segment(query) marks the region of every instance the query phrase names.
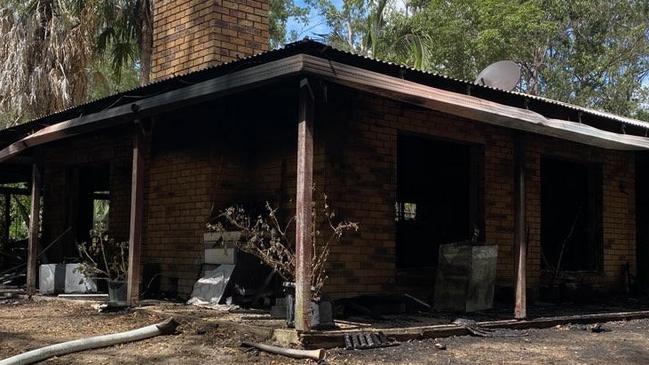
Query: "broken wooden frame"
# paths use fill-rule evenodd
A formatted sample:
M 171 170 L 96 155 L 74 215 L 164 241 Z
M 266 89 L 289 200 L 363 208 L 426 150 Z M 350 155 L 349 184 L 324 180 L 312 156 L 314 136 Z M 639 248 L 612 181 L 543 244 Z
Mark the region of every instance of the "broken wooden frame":
M 309 55 L 299 54 L 238 71 L 137 101 L 49 126 L 0 150 L 0 162 L 6 161 L 31 147 L 87 132 L 107 128 L 164 112 L 253 88 L 283 78 L 306 75 L 403 102 L 473 120 L 516 130 L 544 135 L 607 149 L 632 150 L 649 150 L 649 138 L 613 133 L 575 122 L 547 118 L 540 114 L 529 110 L 501 104 L 471 96 L 439 89 L 338 62 Z M 521 217 L 517 224 L 517 247 L 521 247 L 518 258 L 517 293 L 517 317 L 524 317 L 524 273 L 524 225 Z M 298 162 L 304 172 L 298 175 L 298 209 L 305 212 L 310 196 L 309 182 L 306 175 L 309 167 L 308 160 L 304 158 Z M 299 142 L 299 153 L 306 157 L 308 153 L 307 139 L 313 138 L 305 121 L 305 114 L 300 113 Z M 130 259 L 132 267 L 129 277 L 129 300 L 135 301 L 134 286 L 138 280 L 136 269 L 138 256 L 135 252 Z M 136 226 L 138 211 L 138 196 L 133 199 L 131 224 Z M 138 229 L 131 227 L 131 244 L 137 251 Z M 302 287 L 308 277 L 307 272 L 299 273 L 300 277 L 297 287 Z M 142 173 L 134 170 L 133 191 L 137 196 L 139 180 L 134 173 Z M 31 235 L 30 248 L 37 237 L 35 226 L 30 228 Z M 307 97 L 301 91 L 300 104 L 301 108 L 308 105 Z M 517 204 L 517 216 L 523 217 L 523 202 Z M 139 169 L 139 159 L 134 158 L 134 169 Z M 303 260 L 308 252 L 302 251 L 299 260 Z M 524 200 L 522 194 L 524 187 L 520 186 L 520 199 Z M 302 295 L 300 300 L 304 301 L 309 295 Z M 308 323 L 304 322 L 300 327 L 308 328 Z M 30 250 L 31 256 L 30 260 L 34 260 L 34 253 Z

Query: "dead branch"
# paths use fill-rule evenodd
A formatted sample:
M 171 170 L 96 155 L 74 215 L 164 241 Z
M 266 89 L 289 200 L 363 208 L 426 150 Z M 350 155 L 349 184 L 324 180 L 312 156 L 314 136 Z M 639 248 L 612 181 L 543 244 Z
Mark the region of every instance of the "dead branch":
M 295 216 L 290 217 L 285 225 L 280 224 L 277 212 L 279 208 L 274 208 L 266 201 L 265 208 L 267 212 L 252 219 L 242 207 L 230 207 L 222 211 L 217 217 L 216 224 L 207 224 L 207 229 L 224 232 L 227 228 L 240 231 L 242 239 L 236 244 L 239 249 L 256 257 L 274 270 L 286 281 L 294 281 L 295 275 L 295 246 L 294 237 L 288 234 L 292 225 L 295 221 Z M 320 215 L 325 217 L 329 233 L 325 238 L 319 230 L 314 230 L 311 235 L 313 272 L 312 283 L 314 299 L 318 299 L 321 290 L 328 277 L 326 273 L 326 265 L 330 252 L 330 246 L 341 239 L 345 233 L 352 230 L 358 231 L 358 224 L 350 221 L 341 221 L 334 223 L 336 215 L 331 209 L 327 201 L 327 196 L 323 194 L 323 207 L 314 206 L 312 216 L 313 221 L 317 222 Z

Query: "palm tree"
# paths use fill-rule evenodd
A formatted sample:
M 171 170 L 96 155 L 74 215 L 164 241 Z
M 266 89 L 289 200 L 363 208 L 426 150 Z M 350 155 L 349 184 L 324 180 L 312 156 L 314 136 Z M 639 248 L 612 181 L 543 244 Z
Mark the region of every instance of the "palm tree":
M 26 119 L 49 113 L 86 100 L 88 75 L 85 66 L 93 59 L 93 31 L 95 24 L 89 8 L 80 0 L 31 0 L 27 1 L 5 0 L 0 6 L 0 58 L 3 62 L 0 66 L 0 107 L 1 123 L 12 125 Z
M 133 87 L 133 76 L 139 73 L 139 83 L 147 83 L 149 79 L 152 43 L 152 0 L 0 0 L 0 59 L 4 60 L 0 67 L 0 127 L 18 124 L 22 121 L 51 113 L 84 102 L 90 97 L 98 97 L 126 88 Z M 124 71 L 129 72 L 129 77 L 122 78 Z
M 97 39 L 97 49 L 100 54 L 108 54 L 115 72 L 119 75 L 125 64 L 135 64 L 139 69 L 141 85 L 149 82 L 152 46 L 152 30 L 153 20 L 151 0 L 101 0 L 98 7 L 102 24 Z

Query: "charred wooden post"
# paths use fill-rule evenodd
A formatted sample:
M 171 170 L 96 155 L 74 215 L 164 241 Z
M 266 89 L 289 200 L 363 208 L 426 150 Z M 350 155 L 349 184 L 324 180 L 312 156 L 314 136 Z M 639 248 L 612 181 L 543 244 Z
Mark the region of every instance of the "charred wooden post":
M 11 195 L 5 191 L 4 196 L 4 225 L 3 240 L 6 245 L 8 245 L 10 238 L 11 214 L 10 216 L 11 202 Z M 4 246 L 7 247 L 9 246 Z
M 514 240 L 516 259 L 515 308 L 514 317 L 517 319 L 526 319 L 526 271 L 527 249 L 525 216 L 526 212 L 525 199 L 525 145 L 520 136 L 516 133 L 514 143 L 514 199 L 515 221 Z
M 136 122 L 134 133 L 132 165 L 131 196 L 130 219 L 129 246 L 128 272 L 127 279 L 127 305 L 137 305 L 139 301 L 140 273 L 140 263 L 142 239 L 143 220 L 144 184 L 144 165 L 143 157 L 145 142 L 145 138 L 142 126 L 139 122 Z
M 312 209 L 313 169 L 313 128 L 314 102 L 308 79 L 302 79 L 300 83 L 299 98 L 299 116 L 297 150 L 297 177 L 296 200 L 296 248 L 295 285 L 296 289 L 295 306 L 295 328 L 302 331 L 310 329 L 311 284 L 312 280 L 312 240 L 313 226 Z
M 41 169 L 39 161 L 34 161 L 32 169 L 32 182 L 31 205 L 28 242 L 27 259 L 27 277 L 26 279 L 27 293 L 30 297 L 35 294 L 36 282 L 38 247 L 40 224 L 40 205 L 42 182 Z

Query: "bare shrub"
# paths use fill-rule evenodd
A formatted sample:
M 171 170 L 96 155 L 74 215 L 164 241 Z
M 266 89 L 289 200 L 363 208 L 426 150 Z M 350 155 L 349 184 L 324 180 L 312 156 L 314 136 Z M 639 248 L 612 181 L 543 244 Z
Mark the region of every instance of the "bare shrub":
M 270 203 L 266 202 L 265 207 L 266 212 L 255 217 L 250 216 L 242 206 L 232 206 L 220 212 L 216 218 L 216 223 L 207 225 L 208 230 L 222 232 L 229 230 L 241 231 L 241 239 L 235 243 L 237 248 L 258 258 L 274 270 L 286 281 L 295 282 L 295 236 L 289 233 L 295 222 L 295 216 L 290 217 L 285 224 L 281 224 L 278 218 L 278 208 L 271 207 Z M 359 227 L 358 223 L 342 220 L 336 221 L 336 217 L 327 201 L 327 196 L 323 194 L 323 201 L 321 206 L 314 202 L 312 217 L 314 230 L 311 234 L 313 274 L 312 280 L 313 298 L 319 299 L 321 291 L 327 278 L 326 269 L 326 264 L 329 257 L 331 244 L 338 241 L 349 231 L 358 231 Z M 326 234 L 315 228 L 321 217 L 324 218 L 323 223 L 326 227 Z
M 81 262 L 78 271 L 82 273 L 87 277 L 98 277 L 105 278 L 111 281 L 125 281 L 128 270 L 128 242 L 124 241 L 117 241 L 109 236 L 108 232 L 104 230 L 95 228 L 91 232 L 91 238 L 89 242 L 85 242 L 78 245 L 81 258 Z

